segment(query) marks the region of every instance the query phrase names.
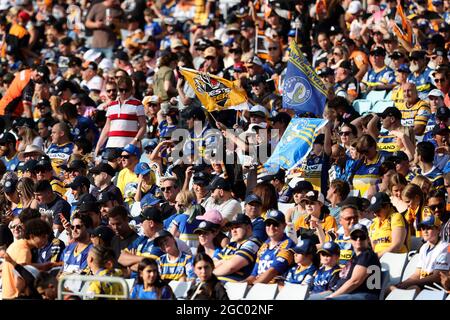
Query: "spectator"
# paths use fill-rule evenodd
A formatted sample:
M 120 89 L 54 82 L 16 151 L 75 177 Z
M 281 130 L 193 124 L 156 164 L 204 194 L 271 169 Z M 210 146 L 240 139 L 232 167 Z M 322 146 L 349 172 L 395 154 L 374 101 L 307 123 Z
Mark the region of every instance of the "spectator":
M 410 69 L 412 73 L 408 77 L 408 82 L 414 83 L 416 85 L 419 97 L 421 100 L 425 100 L 426 96 L 431 90 L 433 86 L 433 81 L 431 75 L 432 70 L 427 67 L 426 56 L 426 52 L 421 50 L 416 50 L 411 52 L 410 57 L 409 56 L 411 62 Z
M 116 185 L 120 190 L 122 194 L 126 197 L 125 192 L 127 185 L 138 182 L 138 178 L 134 171 L 134 169 L 139 160 L 140 154 L 139 148 L 132 144 L 127 144 L 122 150 L 120 157 L 122 161 L 122 165 L 123 169 L 119 172 Z
M 401 122 L 404 127 L 413 127 L 416 136 L 421 136 L 424 134 L 429 117 L 431 113 L 430 108 L 427 102 L 419 98 L 417 89 L 415 84 L 410 82 L 406 82 L 402 87 L 404 96 L 404 103 L 396 105 L 402 114 L 402 120 Z
M 337 222 L 339 219 L 339 215 L 340 211 L 339 204 L 346 199 L 350 192 L 350 188 L 347 182 L 338 179 L 331 182 L 328 190 L 327 197 L 328 202 L 329 201 L 330 214 Z
M 6 167 L 6 169 L 14 172 L 19 162 L 18 153 L 16 149 L 16 137 L 11 133 L 7 132 L 0 135 L 0 155 L 1 159 Z
M 223 219 L 227 221 L 231 221 L 237 214 L 242 213 L 242 208 L 239 202 L 232 197 L 231 190 L 231 183 L 223 178 L 218 178 L 209 188 L 210 192 L 211 190 L 211 195 L 208 199 L 205 204 L 205 209 L 217 209 L 222 215 Z
M 123 198 L 121 190 L 111 182 L 116 173 L 114 169 L 109 164 L 105 163 L 101 163 L 90 170 L 93 175 L 94 179 L 94 184 L 97 189 L 93 194 L 96 195 L 99 201 L 100 194 L 107 192 L 110 192 L 118 203 L 121 204 L 123 203 Z
M 264 220 L 261 216 L 262 202 L 260 197 L 254 194 L 249 194 L 245 200 L 245 205 L 244 209 L 245 213 L 252 221 L 253 235 L 255 237 L 262 242 L 267 241 L 267 234 L 265 228 Z
M 46 153 L 51 158 L 53 168 L 58 176 L 60 174 L 60 165 L 67 165 L 69 158 L 73 151 L 74 144 L 71 140 L 70 128 L 65 122 L 60 122 L 53 125 L 51 135 L 52 143 L 48 149 Z
M 350 240 L 350 233 L 353 226 L 359 222 L 359 212 L 358 206 L 356 202 L 352 202 L 352 198 L 347 198 L 341 205 L 341 209 L 339 222 L 342 228 L 343 233 L 339 233 L 337 238 L 335 241 L 340 248 L 339 265 L 343 267 L 352 259 L 354 255 L 354 251 Z
M 444 184 L 442 172 L 437 168 L 433 164 L 435 152 L 435 146 L 430 142 L 426 142 L 422 141 L 417 146 L 417 158 L 420 169 L 421 174 L 430 180 L 432 184 L 431 190 L 439 190 L 444 188 Z
M 314 279 L 313 275 L 317 272 L 317 267 L 314 263 L 316 259 L 316 248 L 314 243 L 309 239 L 300 240 L 298 244 L 293 248 L 294 254 L 294 260 L 295 264 L 287 273 L 285 282 L 290 283 L 306 285 L 309 287 L 312 285 Z
M 220 225 L 216 224 L 206 221 L 202 221 L 199 225 L 194 231 L 194 232 L 198 237 L 199 244 L 195 253 L 204 252 L 212 258 L 217 258 L 218 254 L 221 252 L 222 248 L 220 242 L 220 237 L 218 237 Z

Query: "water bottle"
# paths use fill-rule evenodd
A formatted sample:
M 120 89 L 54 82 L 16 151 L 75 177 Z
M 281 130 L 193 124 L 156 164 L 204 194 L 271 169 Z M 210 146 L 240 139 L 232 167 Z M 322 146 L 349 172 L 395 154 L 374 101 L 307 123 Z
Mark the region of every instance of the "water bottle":
M 105 20 L 105 24 L 106 26 L 110 26 L 111 24 L 111 9 L 109 8 L 106 9 Z

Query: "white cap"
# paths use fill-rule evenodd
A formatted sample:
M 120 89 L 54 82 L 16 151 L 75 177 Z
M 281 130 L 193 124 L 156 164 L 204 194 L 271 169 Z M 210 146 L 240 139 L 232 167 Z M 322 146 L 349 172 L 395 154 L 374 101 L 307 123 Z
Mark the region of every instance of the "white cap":
M 103 80 L 102 78 L 98 76 L 94 76 L 88 83 L 87 86 L 89 90 L 94 90 L 101 91 L 102 89 L 103 84 Z
M 267 124 L 266 122 L 262 122 L 260 123 L 254 123 L 250 124 L 250 125 L 248 129 L 248 131 L 254 131 L 255 127 L 256 128 L 266 129 L 267 128 Z
M 12 1 L 8 0 L 0 0 L 0 11 L 8 10 L 12 5 L 9 3 Z
M 428 94 L 427 97 L 434 96 L 441 97 L 443 98 L 444 96 L 441 90 L 437 89 L 435 89 L 431 90 Z
M 349 6 L 347 10 L 347 12 L 351 14 L 355 14 L 359 12 L 361 10 L 362 6 L 362 5 L 360 1 L 352 1 Z
M 83 60 L 91 62 L 91 61 L 96 62 L 96 61 L 102 54 L 102 53 L 93 49 L 89 49 L 89 50 L 85 52 L 83 56 Z
M 263 113 L 265 116 L 269 116 L 268 110 L 264 107 L 260 105 L 255 105 L 251 107 L 249 111 L 251 112 L 249 113 Z
M 114 68 L 114 64 L 113 64 L 112 60 L 105 58 L 98 64 L 98 68 L 103 70 L 106 71 L 112 70 Z

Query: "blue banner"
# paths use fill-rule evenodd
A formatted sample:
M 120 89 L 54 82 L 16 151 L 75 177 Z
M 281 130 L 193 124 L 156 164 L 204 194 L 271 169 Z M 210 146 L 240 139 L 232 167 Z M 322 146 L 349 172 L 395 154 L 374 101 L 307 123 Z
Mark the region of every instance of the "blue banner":
M 282 137 L 271 156 L 263 166 L 263 170 L 265 174 L 274 174 L 281 168 L 288 171 L 301 163 L 306 155 L 307 156 L 312 148 L 313 143 L 320 129 L 326 124 L 328 120 L 315 118 L 302 118 L 294 117 L 291 121 Z
M 296 43 L 293 40 L 290 45 L 290 54 L 283 86 L 282 94 L 283 108 L 288 109 L 293 109 L 297 114 L 310 112 L 320 117 L 322 117 L 325 105 L 327 93 L 327 90 L 321 79 L 319 78 L 301 51 Z

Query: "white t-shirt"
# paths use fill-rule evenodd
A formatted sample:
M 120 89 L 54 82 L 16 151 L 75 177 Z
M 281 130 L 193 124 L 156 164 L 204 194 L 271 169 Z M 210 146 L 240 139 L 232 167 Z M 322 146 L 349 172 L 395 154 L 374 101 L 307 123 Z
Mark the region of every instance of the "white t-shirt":
M 433 273 L 435 262 L 440 255 L 444 253 L 447 253 L 448 249 L 448 243 L 440 241 L 430 250 L 430 244 L 427 242 L 420 248 L 419 253 L 419 261 L 417 267 L 420 271 L 420 278 L 423 278 Z
M 220 204 L 216 204 L 213 198 L 211 197 L 210 197 L 206 200 L 205 205 L 205 209 L 207 210 L 211 209 L 215 209 L 219 211 L 224 219 L 229 220 L 227 221 L 232 221 L 236 215 L 242 213 L 242 209 L 241 204 L 237 200 L 233 199 L 228 200 Z

